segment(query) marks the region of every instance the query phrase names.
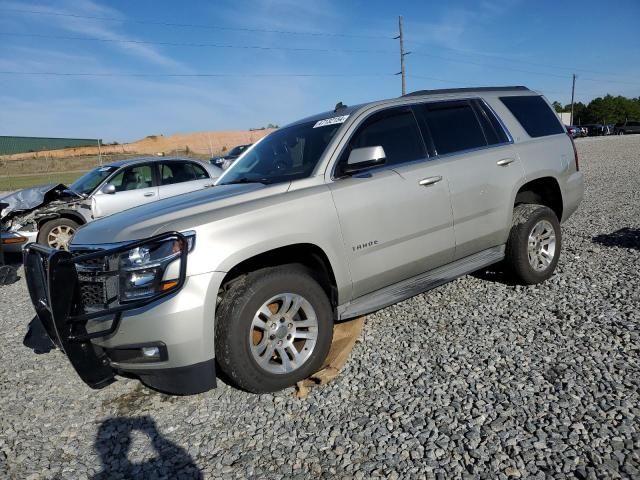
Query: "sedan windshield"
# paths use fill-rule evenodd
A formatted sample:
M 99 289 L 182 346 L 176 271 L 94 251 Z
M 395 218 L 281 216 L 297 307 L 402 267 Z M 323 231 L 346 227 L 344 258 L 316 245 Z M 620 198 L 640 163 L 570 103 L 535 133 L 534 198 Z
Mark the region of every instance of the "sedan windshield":
M 270 184 L 284 182 L 309 177 L 313 171 L 326 148 L 341 124 L 318 126 L 318 122 L 310 122 L 281 129 L 272 133 L 256 144 L 229 168 L 218 184 L 221 185 L 237 183 L 259 183 Z
M 87 173 L 72 183 L 69 187 L 72 191 L 86 196 L 90 195 L 96 187 L 100 185 L 110 174 L 116 171 L 119 167 L 111 166 L 106 166 L 97 168 Z

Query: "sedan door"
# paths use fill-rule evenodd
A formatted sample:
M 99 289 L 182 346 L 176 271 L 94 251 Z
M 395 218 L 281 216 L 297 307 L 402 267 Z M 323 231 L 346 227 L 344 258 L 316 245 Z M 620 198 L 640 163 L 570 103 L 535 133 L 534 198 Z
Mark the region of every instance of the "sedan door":
M 209 174 L 205 168 L 195 162 L 187 161 L 168 161 L 159 163 L 159 194 L 161 199 L 168 198 L 177 195 L 214 186 L 214 180 L 210 178 Z
M 118 172 L 98 191 L 92 197 L 92 210 L 94 218 L 101 218 L 131 208 L 158 200 L 158 189 L 153 180 L 153 169 L 152 164 L 138 164 L 123 168 Z
M 440 266 L 451 261 L 455 247 L 452 215 L 448 186 L 442 165 L 428 160 L 423 141 L 412 111 L 406 107 L 388 109 L 373 114 L 362 123 L 350 139 L 334 171 L 335 180 L 329 184 L 339 218 L 353 282 L 353 298 L 358 297 Z M 342 175 L 341 170 L 353 148 L 383 146 L 386 157 L 385 165 L 351 175 Z

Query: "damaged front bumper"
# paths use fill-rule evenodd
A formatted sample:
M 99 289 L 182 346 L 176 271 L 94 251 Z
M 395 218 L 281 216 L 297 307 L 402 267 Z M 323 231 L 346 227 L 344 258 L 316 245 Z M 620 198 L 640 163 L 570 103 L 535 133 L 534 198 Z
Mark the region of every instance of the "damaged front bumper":
M 177 232 L 170 232 L 146 240 L 75 256 L 70 252 L 51 249 L 42 245 L 30 244 L 24 250 L 25 275 L 37 318 L 32 324 L 25 340 L 35 350 L 46 351 L 43 332 L 67 357 L 81 379 L 92 388 L 99 389 L 111 384 L 117 375 L 137 377 L 150 387 L 173 394 L 193 394 L 215 387 L 215 371 L 213 362 L 166 369 L 122 368 L 121 364 L 141 364 L 147 361 L 162 361 L 167 359 L 167 346 L 161 341 L 107 348 L 98 344 L 116 334 L 124 314 L 144 307 L 151 308 L 160 302 L 163 297 L 173 296 L 185 285 L 188 244 L 185 236 Z M 176 239 L 180 245 L 177 283 L 172 289 L 141 300 L 123 301 L 117 296 L 100 308 L 87 307 L 82 286 L 89 280 L 95 283 L 118 281 L 119 272 L 115 270 L 99 269 L 89 273 L 83 266 L 90 264 L 109 264 L 109 260 L 132 249 L 154 242 L 166 241 Z

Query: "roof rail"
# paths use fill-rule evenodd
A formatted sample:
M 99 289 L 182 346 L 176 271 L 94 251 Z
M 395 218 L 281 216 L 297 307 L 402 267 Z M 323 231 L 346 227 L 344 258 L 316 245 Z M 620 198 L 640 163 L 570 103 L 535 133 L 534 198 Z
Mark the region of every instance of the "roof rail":
M 509 91 L 517 90 L 522 91 L 530 91 L 530 89 L 524 86 L 503 86 L 499 87 L 480 87 L 439 89 L 429 90 L 420 90 L 403 95 L 403 97 L 411 96 L 428 95 L 443 94 L 454 93 L 477 92 Z

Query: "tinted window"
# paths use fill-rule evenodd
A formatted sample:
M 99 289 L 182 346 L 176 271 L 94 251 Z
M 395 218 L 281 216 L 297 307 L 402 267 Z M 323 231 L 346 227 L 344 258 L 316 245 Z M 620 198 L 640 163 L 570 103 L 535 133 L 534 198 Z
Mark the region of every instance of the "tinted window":
M 150 165 L 137 165 L 125 169 L 113 177 L 113 178 L 109 183 L 113 184 L 116 188 L 116 192 L 124 191 L 128 191 L 152 187 L 152 171 Z
M 513 96 L 509 97 L 501 97 L 500 99 L 516 118 L 530 137 L 538 137 L 557 134 L 564 133 L 561 125 L 556 114 L 551 109 L 541 96 Z
M 503 128 L 493 111 L 483 102 L 476 99 L 475 104 L 487 141 L 489 145 L 505 143 L 509 141 L 509 139 Z
M 396 164 L 425 158 L 426 154 L 422 138 L 413 114 L 410 110 L 404 108 L 381 111 L 368 118 L 352 137 L 341 159 L 341 164 L 345 164 L 352 149 L 373 146 L 381 146 L 385 149 L 386 164 Z
M 202 166 L 194 163 L 189 163 L 188 165 L 193 171 L 195 179 L 199 180 L 202 179 L 207 179 L 210 177 Z
M 461 102 L 455 102 L 441 102 L 418 105 L 415 107 L 421 118 L 423 127 L 429 132 L 436 154 L 441 155 L 469 149 L 483 147 L 488 144 L 475 112 L 469 103 L 465 101 Z
M 194 180 L 197 178 L 193 163 L 187 162 L 172 162 L 160 164 L 160 185 L 169 185 Z M 206 173 L 204 178 L 207 178 Z

